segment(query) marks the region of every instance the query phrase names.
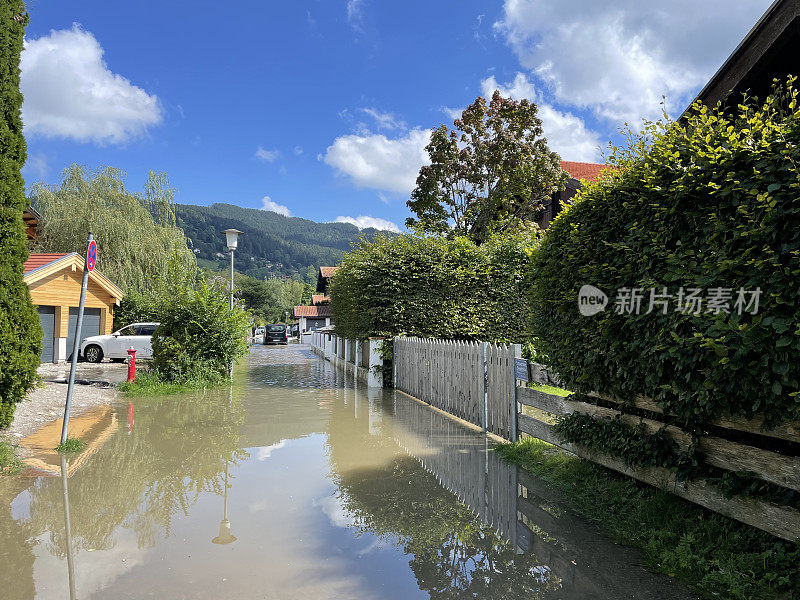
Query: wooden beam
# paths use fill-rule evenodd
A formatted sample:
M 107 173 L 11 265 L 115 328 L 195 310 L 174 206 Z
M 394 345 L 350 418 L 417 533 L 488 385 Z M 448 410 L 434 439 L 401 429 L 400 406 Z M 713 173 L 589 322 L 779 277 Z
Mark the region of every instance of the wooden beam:
M 701 439 L 699 448 L 708 464 L 733 471 L 747 471 L 755 474 L 762 479 L 793 490 L 800 491 L 800 458 L 785 455 L 713 436 L 705 436 Z M 519 388 L 517 400 L 526 405 L 560 416 L 576 413 L 585 414 L 598 418 L 618 419 L 629 426 L 636 426 L 643 424 L 652 432 L 663 430 L 672 439 L 676 442 L 681 450 L 687 450 L 692 442 L 691 436 L 679 428 L 659 421 L 632 415 L 625 415 L 616 410 L 546 393 L 535 389 Z
M 563 441 L 555 432 L 552 426 L 527 415 L 518 414 L 519 431 L 560 447 L 578 456 L 678 496 L 709 509 L 792 542 L 800 541 L 800 511 L 766 502 L 737 497 L 728 499 L 712 486 L 703 480 L 695 480 L 678 483 L 672 473 L 666 469 L 655 467 L 631 467 L 616 459 Z

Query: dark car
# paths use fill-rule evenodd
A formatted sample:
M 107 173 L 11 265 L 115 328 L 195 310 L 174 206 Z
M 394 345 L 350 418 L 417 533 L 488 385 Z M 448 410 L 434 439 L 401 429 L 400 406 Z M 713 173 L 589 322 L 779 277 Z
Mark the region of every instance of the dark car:
M 266 325 L 266 330 L 264 336 L 264 344 L 288 344 L 288 330 L 286 325 L 281 324 Z

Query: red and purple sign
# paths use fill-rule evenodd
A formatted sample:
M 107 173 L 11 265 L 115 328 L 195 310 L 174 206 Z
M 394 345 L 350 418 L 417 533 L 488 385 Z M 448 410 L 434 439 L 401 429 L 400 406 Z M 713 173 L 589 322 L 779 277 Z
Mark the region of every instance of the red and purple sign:
M 86 266 L 88 271 L 93 271 L 95 267 L 97 259 L 97 246 L 96 241 L 93 240 L 89 242 L 87 250 Z

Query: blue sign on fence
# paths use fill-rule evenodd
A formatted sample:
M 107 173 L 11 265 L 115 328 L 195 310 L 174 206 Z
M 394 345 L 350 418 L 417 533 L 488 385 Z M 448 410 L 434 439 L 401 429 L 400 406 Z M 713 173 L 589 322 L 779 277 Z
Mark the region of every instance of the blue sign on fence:
M 528 361 L 524 359 L 517 358 L 515 361 L 515 378 L 518 380 L 529 381 L 528 365 Z

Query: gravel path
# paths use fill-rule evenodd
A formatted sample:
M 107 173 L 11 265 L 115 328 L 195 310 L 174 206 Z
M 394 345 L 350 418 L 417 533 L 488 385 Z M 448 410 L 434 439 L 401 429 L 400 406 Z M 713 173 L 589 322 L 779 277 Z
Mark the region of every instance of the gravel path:
M 0 438 L 14 445 L 21 439 L 35 432 L 46 424 L 62 418 L 67 390 L 67 384 L 56 382 L 60 379 L 64 380 L 68 374 L 68 366 L 45 364 L 39 368 L 39 374 L 44 380 L 42 384 L 29 393 L 27 399 L 17 404 L 12 425 L 7 429 L 0 430 Z M 118 392 L 113 383 L 124 381 L 127 366 L 123 364 L 102 363 L 98 365 L 79 366 L 76 376 L 77 380 L 88 380 L 105 382 L 86 385 L 76 384 L 74 388 L 71 415 L 77 416 L 93 407 L 110 404 L 117 398 Z M 25 454 L 24 449 L 17 446 L 18 454 Z

